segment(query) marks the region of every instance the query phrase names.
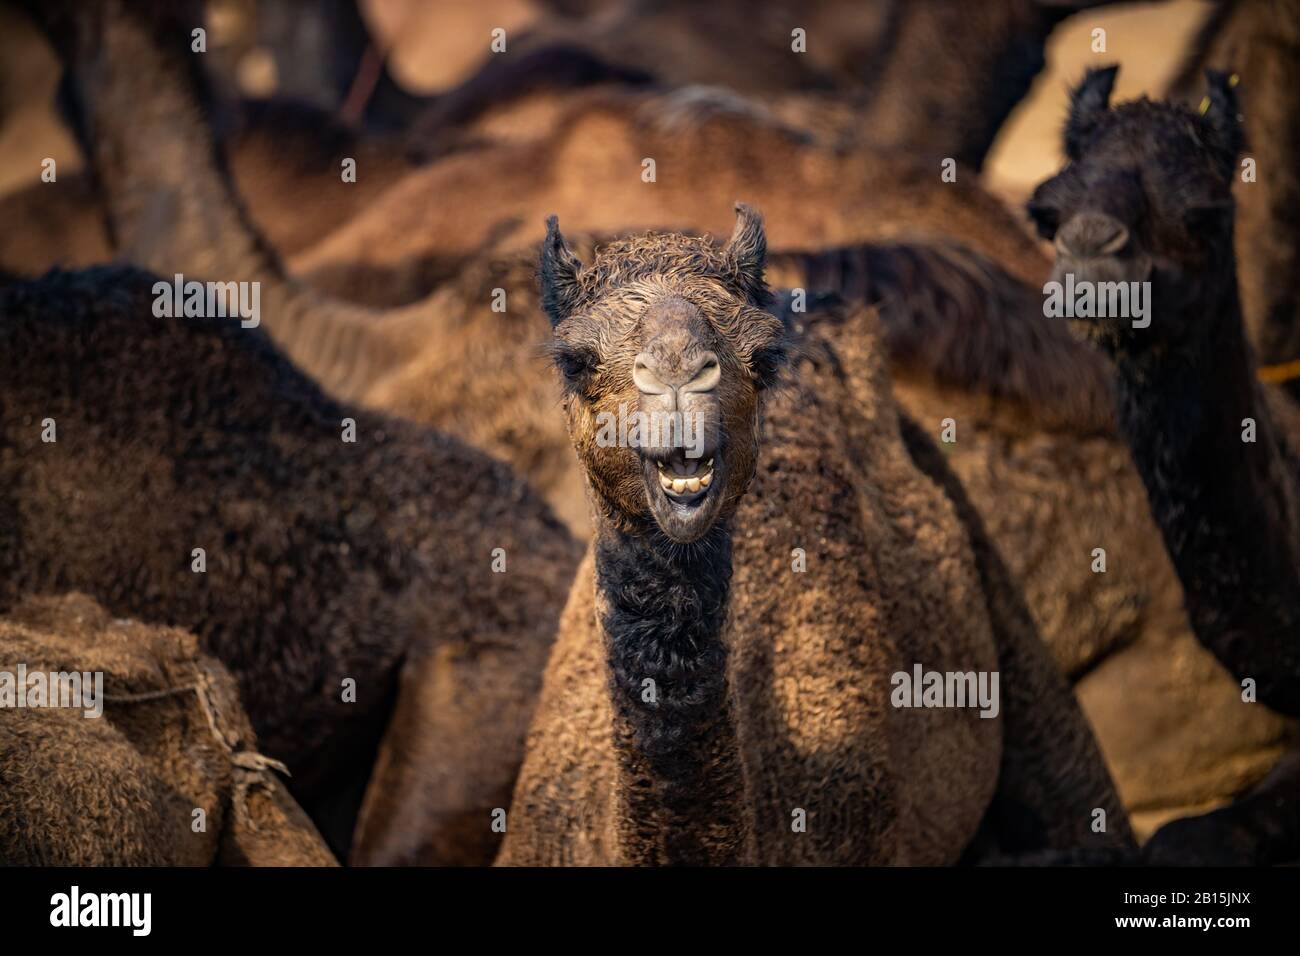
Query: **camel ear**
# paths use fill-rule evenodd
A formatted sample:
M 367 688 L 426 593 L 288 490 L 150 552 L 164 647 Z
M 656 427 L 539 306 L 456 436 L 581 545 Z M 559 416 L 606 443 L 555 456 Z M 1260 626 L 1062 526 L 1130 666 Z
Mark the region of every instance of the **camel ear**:
M 578 277 L 582 264 L 567 246 L 558 228 L 558 217 L 553 215 L 547 218 L 547 234 L 541 249 L 539 276 L 543 309 L 549 315 L 553 328 L 567 317 L 577 304 L 579 291 Z
M 764 288 L 764 268 L 766 253 L 766 238 L 762 215 L 755 209 L 742 202 L 737 202 L 735 208 L 737 219 L 733 232 L 723 249 L 723 253 L 729 258 L 746 289 L 757 298 L 761 298 Z
M 1067 157 L 1071 160 L 1079 160 L 1083 146 L 1109 108 L 1109 103 L 1119 66 L 1089 69 L 1080 84 L 1072 91 L 1070 109 L 1064 132 L 1064 146 Z
M 1220 146 L 1229 156 L 1229 167 L 1235 166 L 1237 156 L 1243 147 L 1243 135 L 1237 94 L 1235 89 L 1238 79 L 1237 75 L 1206 69 L 1207 95 L 1202 102 L 1201 111 L 1206 121 L 1214 132 Z

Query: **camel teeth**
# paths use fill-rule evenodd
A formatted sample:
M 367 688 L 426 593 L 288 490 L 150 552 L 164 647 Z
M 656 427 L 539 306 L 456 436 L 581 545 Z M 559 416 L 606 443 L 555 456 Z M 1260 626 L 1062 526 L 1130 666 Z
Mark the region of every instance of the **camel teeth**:
M 672 490 L 674 484 L 672 480 L 661 473 L 660 478 L 661 487 L 666 491 Z
M 687 480 L 678 478 L 671 482 L 674 493 L 679 494 L 683 493 L 687 485 Z
M 712 483 L 712 472 L 701 476 L 698 480 L 699 486 L 706 488 Z
M 693 477 L 686 480 L 686 486 L 689 491 L 693 493 L 698 492 L 701 488 L 701 479 Z

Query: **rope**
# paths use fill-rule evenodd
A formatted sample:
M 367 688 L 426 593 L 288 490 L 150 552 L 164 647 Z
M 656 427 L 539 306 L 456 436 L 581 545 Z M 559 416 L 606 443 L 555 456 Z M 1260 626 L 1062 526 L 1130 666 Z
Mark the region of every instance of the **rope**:
M 1270 384 L 1282 384 L 1300 378 L 1300 359 L 1272 365 L 1261 366 L 1256 370 L 1259 381 Z
M 222 729 L 219 712 L 212 699 L 211 688 L 212 677 L 210 672 L 200 667 L 197 682 L 161 690 L 131 694 L 103 694 L 105 701 L 130 703 L 151 701 L 191 692 L 195 694 L 210 731 L 229 755 L 232 764 L 238 771 L 235 775 L 232 804 L 236 816 L 243 818 L 251 831 L 257 832 L 258 828 L 247 807 L 248 790 L 256 786 L 271 788 L 266 772 L 274 770 L 291 777 L 287 766 L 282 762 L 251 750 L 235 750 L 238 739 L 231 740 Z

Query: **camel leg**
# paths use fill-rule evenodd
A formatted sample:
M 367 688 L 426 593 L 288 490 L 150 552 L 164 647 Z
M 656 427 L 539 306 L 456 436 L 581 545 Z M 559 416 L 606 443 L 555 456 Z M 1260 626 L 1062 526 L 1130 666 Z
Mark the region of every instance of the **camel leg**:
M 472 645 L 444 643 L 407 660 L 402 669 L 396 705 L 380 749 L 362 805 L 349 862 L 356 865 L 486 865 L 492 863 L 504 834 L 499 831 L 523 757 L 523 741 L 545 662 L 539 657 L 531 667 L 520 666 L 516 641 L 475 639 Z
M 1015 854 L 1042 851 L 1132 851 L 1136 846 L 1129 822 L 1089 726 L 1069 686 L 1039 636 L 1023 600 L 962 487 L 929 437 L 913 422 L 900 415 L 900 431 L 916 465 L 945 491 L 968 531 L 983 584 L 998 646 L 1004 742 L 998 789 L 980 838 L 993 843 L 979 848 L 981 852 Z

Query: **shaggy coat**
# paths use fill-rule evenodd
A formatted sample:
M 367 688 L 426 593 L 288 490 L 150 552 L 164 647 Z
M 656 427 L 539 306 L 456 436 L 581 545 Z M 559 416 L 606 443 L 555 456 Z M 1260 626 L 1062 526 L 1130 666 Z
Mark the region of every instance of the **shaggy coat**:
M 25 600 L 0 621 L 0 667 L 12 674 L 20 662 L 34 672 L 102 672 L 102 716 L 87 719 L 77 707 L 7 710 L 0 719 L 0 865 L 93 866 L 265 865 L 282 866 L 328 866 L 336 863 L 315 828 L 281 785 L 262 756 L 231 676 L 216 660 L 200 651 L 198 639 L 182 630 L 114 618 L 84 594 Z
M 1064 324 L 1043 321 L 1041 294 L 970 251 L 951 246 L 890 245 L 771 256 L 772 274 L 782 285 L 829 290 L 879 308 L 889 344 L 894 394 L 901 407 L 933 437 L 951 419 L 956 441 L 940 443 L 946 462 L 958 476 L 1060 666 L 1071 677 L 1138 834 L 1144 838 L 1166 821 L 1224 803 L 1265 777 L 1296 734 L 1295 724 L 1266 708 L 1241 706 L 1241 687 L 1198 641 L 1187 618 L 1183 591 L 1151 513 L 1142 481 L 1118 428 L 1108 360 L 1068 333 Z M 781 303 L 790 322 L 809 325 L 833 341 L 847 367 L 863 360 L 859 332 L 811 302 L 798 314 L 788 294 Z
M 1131 839 L 1123 812 L 1071 693 L 1009 590 L 980 574 L 973 549 L 976 530 L 964 524 L 953 500 L 918 468 L 904 443 L 880 358 L 852 384 L 827 342 L 807 342 L 791 380 L 775 388 L 785 333 L 762 306 L 763 228 L 744 208 L 727 248 L 679 236 L 651 236 L 614 243 L 582 270 L 554 229 L 542 254 L 543 297 L 553 320 L 571 434 L 591 484 L 596 535 L 575 583 L 547 671 L 499 862 L 506 864 L 603 863 L 953 863 L 980 836 L 979 850 L 1125 846 Z M 702 309 L 723 373 L 719 399 L 725 436 L 709 493 L 717 520 L 694 543 L 683 543 L 641 486 L 637 452 L 595 443 L 592 415 L 630 397 L 627 374 L 655 301 L 676 295 Z M 1001 671 L 1002 712 L 984 720 L 972 708 L 901 709 L 891 705 L 891 675 L 917 664 L 941 671 Z M 1104 808 L 1111 823 L 1104 834 L 1090 831 L 1092 808 Z M 585 369 L 578 355 L 595 348 Z
M 232 671 L 266 753 L 290 765 L 293 790 L 341 853 L 348 845 L 363 794 L 359 858 L 363 860 L 485 862 L 494 850 L 490 810 L 506 805 L 540 671 L 578 555 L 576 545 L 540 500 L 502 464 L 439 433 L 349 408 L 325 397 L 278 353 L 259 329 L 243 329 L 234 319 L 154 317 L 153 277 L 127 268 L 97 268 L 0 290 L 0 611 L 25 594 L 78 589 L 91 594 L 113 613 L 188 628 Z
M 1077 274 L 1079 281 L 1147 282 L 1151 290 L 1149 324 L 1137 325 L 1125 316 L 1075 320 L 1083 332 L 1114 360 L 1118 418 L 1183 588 L 1196 636 L 1241 684 L 1243 707 L 1258 701 L 1292 717 L 1300 715 L 1300 454 L 1293 441 L 1300 415 L 1293 403 L 1261 387 L 1243 325 L 1233 253 L 1233 187 L 1241 138 L 1234 86 L 1226 75 L 1209 71 L 1205 111 L 1141 100 L 1109 108 L 1116 68 L 1090 71 L 1075 93 L 1064 137 L 1070 164 L 1036 190 L 1028 208 L 1044 235 L 1056 240 L 1055 278 Z M 1261 854 L 1244 862 L 1272 862 L 1300 854 L 1300 765 L 1291 760 L 1278 768 L 1290 784 L 1267 783 L 1270 795 L 1240 803 L 1231 827 L 1271 836 L 1246 847 Z M 1213 836 L 1223 825 L 1219 817 L 1202 821 Z M 1225 840 L 1218 845 L 1238 847 L 1242 841 Z
M 1029 206 L 1041 229 L 1057 238 L 1056 275 L 1077 271 L 1081 278 L 1150 282 L 1153 307 L 1149 329 L 1115 318 L 1078 322 L 1086 334 L 1115 360 L 1119 419 L 1185 591 L 1197 636 L 1238 679 L 1257 682 L 1260 700 L 1285 714 L 1300 715 L 1300 458 L 1291 439 L 1297 410 L 1285 400 L 1272 402 L 1256 379 L 1253 357 L 1243 329 L 1233 254 L 1233 205 L 1230 191 L 1241 141 L 1234 90 L 1226 75 L 1209 72 L 1208 108 L 1202 116 L 1179 106 L 1142 100 L 1108 108 L 1116 68 L 1091 71 L 1076 91 L 1064 138 L 1071 164 L 1037 188 Z M 1120 236 L 1121 250 L 1098 253 L 1094 237 L 1104 231 Z

